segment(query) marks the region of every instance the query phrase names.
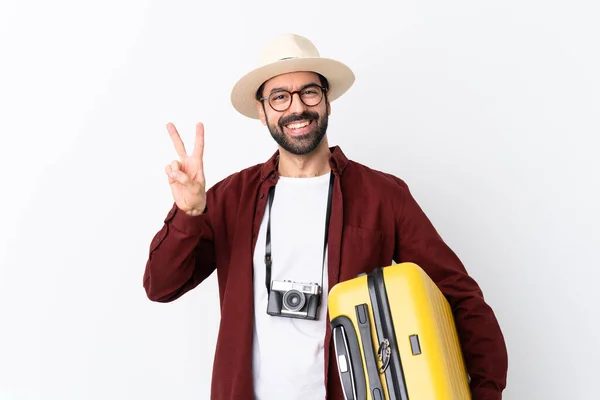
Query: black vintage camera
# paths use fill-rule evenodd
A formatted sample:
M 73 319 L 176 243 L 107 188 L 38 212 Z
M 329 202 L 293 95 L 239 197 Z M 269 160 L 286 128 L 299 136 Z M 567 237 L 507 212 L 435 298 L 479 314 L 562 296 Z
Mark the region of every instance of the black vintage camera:
M 268 315 L 294 318 L 314 320 L 318 319 L 318 312 L 321 301 L 321 287 L 315 283 L 305 283 L 285 280 L 281 281 L 272 281 L 267 308 Z

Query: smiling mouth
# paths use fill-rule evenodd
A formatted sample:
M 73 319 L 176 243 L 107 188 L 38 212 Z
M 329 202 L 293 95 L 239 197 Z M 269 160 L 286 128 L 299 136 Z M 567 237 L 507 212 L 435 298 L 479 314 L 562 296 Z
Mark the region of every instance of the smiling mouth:
M 308 120 L 305 120 L 301 121 L 296 121 L 286 125 L 284 126 L 289 129 L 296 130 L 301 129 L 309 125 L 313 121 Z

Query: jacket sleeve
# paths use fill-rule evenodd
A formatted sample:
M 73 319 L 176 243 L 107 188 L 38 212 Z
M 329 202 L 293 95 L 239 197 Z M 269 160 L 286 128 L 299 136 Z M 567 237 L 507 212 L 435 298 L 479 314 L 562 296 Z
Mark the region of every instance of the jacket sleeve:
M 398 262 L 413 262 L 423 268 L 438 286 L 447 299 L 452 309 L 468 372 L 471 379 L 472 400 L 500 400 L 506 384 L 508 357 L 504 338 L 493 310 L 486 302 L 479 286 L 469 274 L 457 256 L 445 243 L 421 208 L 411 194 L 407 185 L 400 180 L 403 193 L 399 196 L 403 199 L 397 214 L 397 223 L 394 258 Z
M 165 220 L 162 227 L 155 235 L 150 245 L 149 253 L 143 277 L 143 285 L 149 299 L 158 302 L 169 302 L 177 299 L 195 287 L 212 274 L 216 267 L 215 255 L 213 241 L 214 236 L 210 220 L 210 202 L 211 190 L 207 194 L 207 208 L 204 214 L 197 216 L 190 216 L 183 212 L 174 203 Z

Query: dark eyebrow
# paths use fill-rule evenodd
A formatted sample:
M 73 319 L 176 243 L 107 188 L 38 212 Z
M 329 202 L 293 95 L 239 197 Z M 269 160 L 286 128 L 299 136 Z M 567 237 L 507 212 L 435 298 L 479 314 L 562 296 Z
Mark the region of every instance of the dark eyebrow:
M 285 87 L 276 87 L 271 90 L 270 93 L 271 94 L 284 90 L 289 91 L 289 88 Z M 304 85 L 299 89 L 302 90 L 308 87 L 315 86 L 320 86 L 319 84 L 314 82 L 311 82 Z

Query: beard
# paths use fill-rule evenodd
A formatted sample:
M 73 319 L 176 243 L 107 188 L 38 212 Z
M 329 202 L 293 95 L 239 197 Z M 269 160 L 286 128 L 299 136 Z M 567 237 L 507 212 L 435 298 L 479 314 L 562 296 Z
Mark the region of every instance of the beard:
M 311 153 L 318 147 L 326 133 L 328 124 L 328 116 L 326 112 L 322 117 L 317 112 L 304 111 L 303 113 L 291 115 L 283 117 L 275 124 L 273 124 L 267 120 L 267 125 L 271 135 L 276 142 L 285 150 L 295 155 L 303 155 Z M 293 122 L 303 120 L 311 121 L 312 123 L 310 132 L 300 136 L 289 136 L 284 133 L 284 126 Z

